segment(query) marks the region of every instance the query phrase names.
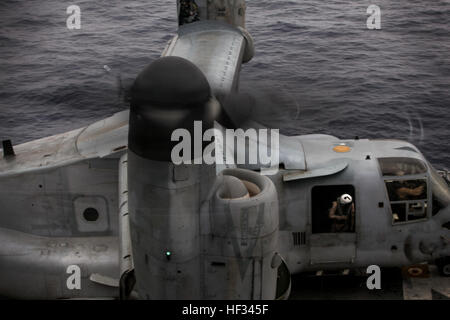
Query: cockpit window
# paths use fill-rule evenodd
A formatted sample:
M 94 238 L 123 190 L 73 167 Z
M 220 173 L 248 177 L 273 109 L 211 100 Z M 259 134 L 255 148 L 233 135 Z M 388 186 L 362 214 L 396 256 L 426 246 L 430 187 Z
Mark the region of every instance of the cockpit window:
M 402 180 L 396 179 L 394 180 L 387 180 L 385 181 L 389 199 L 391 203 L 392 218 L 394 224 L 399 223 L 410 222 L 427 218 L 428 205 L 427 196 L 428 198 L 427 183 L 427 179 Z
M 383 176 L 398 176 L 411 175 L 422 174 L 427 172 L 427 168 L 424 162 L 417 159 L 411 158 L 394 158 L 380 158 L 378 159 Z
M 386 180 L 386 185 L 390 201 L 400 201 L 423 200 L 427 200 L 427 185 L 425 179 L 416 179 L 414 180 Z

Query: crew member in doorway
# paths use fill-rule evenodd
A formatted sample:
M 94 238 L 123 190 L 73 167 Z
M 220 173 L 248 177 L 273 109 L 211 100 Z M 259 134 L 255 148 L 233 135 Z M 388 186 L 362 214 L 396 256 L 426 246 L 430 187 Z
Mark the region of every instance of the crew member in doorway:
M 343 194 L 334 201 L 333 201 L 331 209 L 329 211 L 329 217 L 332 221 L 331 230 L 332 233 L 345 232 L 354 232 L 355 216 L 355 206 L 352 197 L 348 194 Z
M 194 0 L 181 0 L 180 3 L 180 9 L 179 24 L 181 25 L 194 22 L 199 20 L 199 10 L 198 6 L 195 2 Z

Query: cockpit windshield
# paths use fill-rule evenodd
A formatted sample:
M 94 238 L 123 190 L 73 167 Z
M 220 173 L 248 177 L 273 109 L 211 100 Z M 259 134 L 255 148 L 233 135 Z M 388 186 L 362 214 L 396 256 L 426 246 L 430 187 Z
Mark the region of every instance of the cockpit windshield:
M 427 168 L 425 163 L 420 160 L 412 158 L 398 157 L 389 157 L 387 158 L 380 158 L 378 159 L 383 176 L 398 176 L 413 175 L 422 174 L 427 172 Z

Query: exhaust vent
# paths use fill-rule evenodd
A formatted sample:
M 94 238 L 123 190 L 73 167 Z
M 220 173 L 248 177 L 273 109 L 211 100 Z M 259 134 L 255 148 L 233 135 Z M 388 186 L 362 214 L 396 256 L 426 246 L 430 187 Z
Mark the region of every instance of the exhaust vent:
M 295 247 L 296 246 L 306 245 L 306 233 L 304 232 L 294 232 L 292 233 L 293 237 L 293 241 Z

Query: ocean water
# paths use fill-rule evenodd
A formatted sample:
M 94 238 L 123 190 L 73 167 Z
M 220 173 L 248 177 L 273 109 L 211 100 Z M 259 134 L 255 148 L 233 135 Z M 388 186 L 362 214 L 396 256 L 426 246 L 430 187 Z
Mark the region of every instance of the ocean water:
M 269 106 L 271 115 L 261 121 L 288 134 L 324 133 L 343 138 L 393 138 L 407 140 L 415 144 L 437 168 L 450 168 L 449 140 L 450 76 L 450 0 L 373 0 L 369 1 L 315 0 L 247 0 L 247 28 L 255 39 L 256 57 L 242 68 L 241 91 L 252 95 L 263 108 Z M 0 6 L 0 139 L 11 139 L 16 144 L 82 127 L 128 107 L 124 98 L 135 77 L 148 64 L 157 59 L 177 29 L 175 0 L 105 1 L 77 1 L 43 0 L 37 1 L 1 0 Z M 71 3 L 81 7 L 81 30 L 68 30 L 66 26 L 66 9 Z M 368 30 L 366 9 L 371 3 L 381 7 L 381 30 Z

